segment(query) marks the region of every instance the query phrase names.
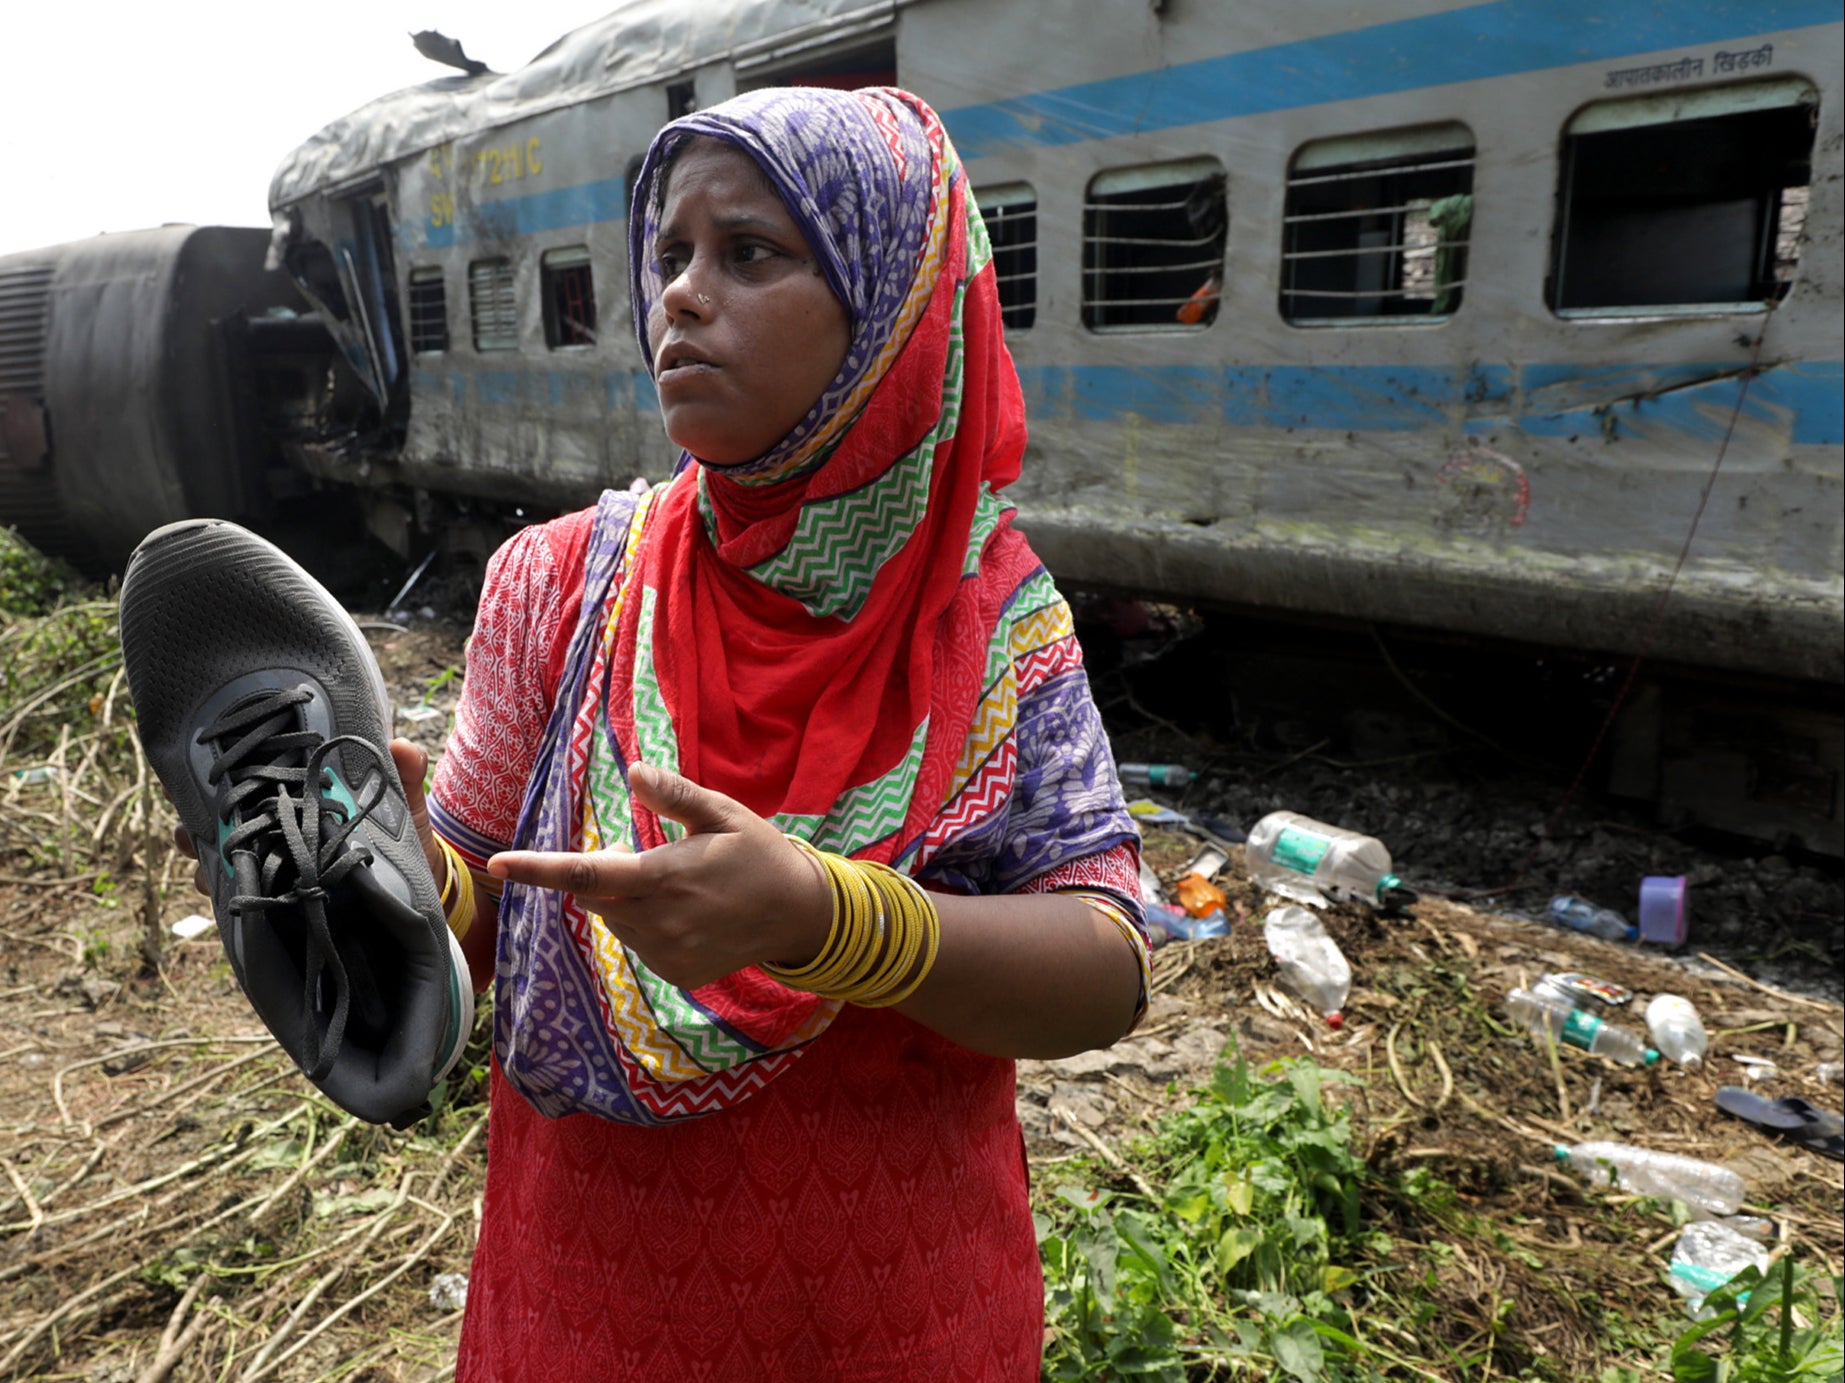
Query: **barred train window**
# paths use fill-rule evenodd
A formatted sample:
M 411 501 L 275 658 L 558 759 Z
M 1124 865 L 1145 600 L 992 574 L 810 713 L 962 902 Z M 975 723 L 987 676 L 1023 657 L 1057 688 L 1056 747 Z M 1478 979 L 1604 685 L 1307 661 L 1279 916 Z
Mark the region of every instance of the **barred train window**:
M 1377 322 L 1444 319 L 1459 308 L 1464 293 L 1473 205 L 1474 139 L 1464 124 L 1447 124 L 1321 140 L 1301 146 L 1290 165 L 1285 209 L 1280 308 L 1284 320 L 1297 325 L 1352 325 L 1355 318 Z
M 1579 111 L 1564 131 L 1549 304 L 1562 315 L 1754 308 L 1785 295 L 1796 271 L 1804 230 L 1818 100 L 1816 88 L 1798 77 L 1603 101 Z M 1767 48 L 1736 53 L 1718 51 L 1712 62 L 1763 64 Z
M 1215 158 L 1196 159 L 1103 172 L 1090 181 L 1084 207 L 1082 320 L 1088 329 L 1186 329 L 1215 321 L 1222 284 L 1227 223 L 1226 174 Z
M 472 262 L 469 267 L 469 293 L 474 347 L 479 351 L 515 350 L 518 346 L 518 332 L 513 270 L 510 261 L 504 257 Z
M 579 246 L 546 251 L 541 258 L 541 276 L 546 342 L 553 349 L 594 345 L 597 334 L 597 315 L 591 264 L 586 247 Z
M 975 191 L 974 196 L 991 241 L 996 282 L 1005 330 L 1018 331 L 1030 328 L 1035 322 L 1037 279 L 1037 203 L 1035 190 L 1026 184 L 1009 184 Z
M 420 267 L 411 269 L 409 284 L 409 326 L 411 350 L 418 353 L 439 353 L 448 350 L 449 342 L 444 274 L 440 267 Z

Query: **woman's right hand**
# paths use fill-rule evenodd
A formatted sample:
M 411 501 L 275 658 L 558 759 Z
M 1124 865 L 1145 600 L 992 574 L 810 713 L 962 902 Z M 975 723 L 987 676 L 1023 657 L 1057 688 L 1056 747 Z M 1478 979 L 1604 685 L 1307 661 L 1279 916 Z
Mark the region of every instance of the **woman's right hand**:
M 209 898 L 212 894 L 204 865 L 200 862 L 197 849 L 188 830 L 182 825 L 176 825 L 173 832 L 174 846 L 177 852 L 195 862 L 193 885 L 197 892 Z M 168 803 L 172 806 L 170 794 L 166 794 L 163 787 L 163 795 L 167 795 Z

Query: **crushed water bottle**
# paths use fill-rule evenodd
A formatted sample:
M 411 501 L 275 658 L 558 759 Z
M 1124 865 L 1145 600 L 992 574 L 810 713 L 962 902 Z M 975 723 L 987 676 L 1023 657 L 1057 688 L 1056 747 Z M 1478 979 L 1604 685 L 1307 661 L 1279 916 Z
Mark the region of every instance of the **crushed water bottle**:
M 1350 990 L 1351 970 L 1347 961 L 1317 915 L 1301 907 L 1290 905 L 1271 910 L 1264 920 L 1264 938 L 1279 966 L 1282 981 L 1288 988 L 1321 1012 L 1335 1031 L 1343 1025 L 1342 1009 Z
M 1577 1007 L 1567 998 L 1554 993 L 1529 991 L 1521 988 L 1510 991 L 1505 1002 L 1508 1013 L 1534 1034 L 1548 1032 L 1562 1042 L 1630 1066 L 1650 1065 L 1658 1060 L 1658 1052 L 1649 1048 L 1638 1034 L 1622 1026 L 1609 1023 L 1592 1013 Z
M 1725 1167 L 1696 1159 L 1648 1150 L 1614 1142 L 1593 1141 L 1554 1147 L 1554 1157 L 1598 1186 L 1613 1186 L 1619 1190 L 1680 1201 L 1709 1219 L 1734 1215 L 1742 1203 L 1746 1191 L 1741 1176 Z
M 1645 1019 L 1652 1042 L 1662 1055 L 1684 1066 L 1695 1067 L 1701 1064 L 1708 1047 L 1708 1036 L 1695 1007 L 1683 997 L 1663 992 L 1650 1002 L 1645 1014 Z
M 1171 789 L 1185 789 L 1195 780 L 1190 770 L 1183 765 L 1156 763 L 1129 763 L 1117 764 L 1117 775 L 1123 786 L 1151 787 Z
M 1703 1319 L 1709 1316 L 1703 1305 L 1706 1296 L 1729 1282 L 1746 1267 L 1753 1266 L 1765 1274 L 1770 1256 L 1762 1245 L 1739 1232 L 1727 1221 L 1711 1220 L 1687 1224 L 1677 1241 L 1669 1268 L 1669 1279 L 1672 1286 L 1686 1301 L 1686 1309 L 1694 1318 Z
M 1313 904 L 1359 900 L 1388 911 L 1415 903 L 1417 895 L 1392 872 L 1391 856 L 1379 840 L 1348 829 L 1321 823 L 1294 812 L 1280 811 L 1266 814 L 1248 833 L 1246 859 L 1250 879 L 1266 890 L 1298 902 Z
M 1549 919 L 1555 924 L 1606 939 L 1633 941 L 1639 937 L 1639 927 L 1631 924 L 1619 913 L 1572 895 L 1559 895 L 1551 899 L 1548 908 Z

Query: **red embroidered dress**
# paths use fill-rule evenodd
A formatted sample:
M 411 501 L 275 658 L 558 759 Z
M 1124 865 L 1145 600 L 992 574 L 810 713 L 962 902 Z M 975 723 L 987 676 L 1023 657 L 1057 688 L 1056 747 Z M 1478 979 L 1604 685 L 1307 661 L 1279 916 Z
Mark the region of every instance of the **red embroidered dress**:
M 1064 604 L 993 492 L 1016 475 L 1024 435 L 1016 377 L 1004 350 L 985 235 L 939 121 L 904 93 L 756 92 L 668 127 L 638 178 L 634 235 L 637 312 L 658 298 L 643 207 L 664 146 L 692 132 L 746 147 L 783 192 L 855 325 L 846 365 L 808 419 L 760 462 L 716 474 L 696 465 L 644 500 L 625 495 L 518 537 L 489 567 L 457 726 L 431 801 L 435 824 L 477 867 L 497 848 L 660 847 L 674 831 L 626 796 L 625 765 L 642 759 L 681 770 L 827 850 L 887 861 L 935 887 L 978 893 L 1077 890 L 1121 923 L 1145 974 L 1144 935 L 1138 931 L 1136 846 Z M 458 1373 L 459 1380 L 988 1380 L 1021 1383 L 1037 1378 L 1043 1307 L 1010 1063 L 969 1052 L 905 1018 L 786 990 L 753 967 L 688 994 L 665 984 L 569 898 L 514 886 L 499 911 L 488 1183 Z

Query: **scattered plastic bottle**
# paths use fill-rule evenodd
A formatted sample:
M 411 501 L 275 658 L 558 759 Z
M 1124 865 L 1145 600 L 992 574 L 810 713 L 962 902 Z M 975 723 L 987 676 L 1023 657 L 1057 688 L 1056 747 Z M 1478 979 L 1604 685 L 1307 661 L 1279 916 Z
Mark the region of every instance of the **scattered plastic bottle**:
M 1342 1009 L 1350 990 L 1351 972 L 1349 964 L 1317 915 L 1302 907 L 1288 905 L 1271 910 L 1264 919 L 1264 937 L 1269 950 L 1278 962 L 1283 983 L 1324 1015 L 1329 1025 L 1337 1031 L 1343 1023 Z
M 1837 1062 L 1821 1062 L 1816 1065 L 1814 1076 L 1821 1084 L 1831 1085 L 1845 1084 L 1845 1063 Z
M 1572 895 L 1559 895 L 1551 899 L 1547 914 L 1554 924 L 1607 939 L 1633 941 L 1639 937 L 1639 927 L 1629 923 L 1620 913 Z
M 1388 850 L 1376 839 L 1342 827 L 1328 825 L 1287 810 L 1266 814 L 1249 832 L 1245 860 L 1252 880 L 1269 891 L 1302 903 L 1318 904 L 1330 901 L 1362 901 L 1385 910 L 1413 904 L 1417 897 L 1393 872 Z
M 1614 1142 L 1594 1141 L 1554 1147 L 1554 1157 L 1598 1186 L 1614 1185 L 1619 1190 L 1677 1200 L 1713 1219 L 1736 1214 L 1742 1203 L 1746 1190 L 1741 1176 L 1725 1167 L 1696 1159 L 1648 1150 Z
M 1629 1066 L 1651 1065 L 1658 1060 L 1659 1052 L 1649 1048 L 1639 1035 L 1626 1027 L 1609 1023 L 1592 1013 L 1578 1008 L 1567 998 L 1551 993 L 1530 991 L 1520 988 L 1509 992 L 1506 1001 L 1507 1012 L 1535 1034 L 1547 1031 L 1562 1042 Z
M 1707 1033 L 1694 1006 L 1683 997 L 1662 992 L 1648 1004 L 1645 1019 L 1652 1042 L 1662 1055 L 1686 1067 L 1697 1067 L 1701 1064 L 1708 1047 Z
M 1725 1285 L 1746 1267 L 1754 1266 L 1763 1273 L 1767 1270 L 1769 1256 L 1763 1246 L 1738 1231 L 1727 1221 L 1712 1220 L 1691 1223 L 1684 1228 L 1674 1249 L 1669 1269 L 1669 1282 L 1686 1301 L 1686 1309 L 1694 1318 L 1705 1319 L 1710 1313 L 1704 1310 L 1704 1299 L 1711 1292 Z
M 1117 765 L 1117 774 L 1121 783 L 1126 786 L 1154 787 L 1173 789 L 1183 789 L 1189 786 L 1196 778 L 1184 765 L 1156 763 L 1122 763 Z

